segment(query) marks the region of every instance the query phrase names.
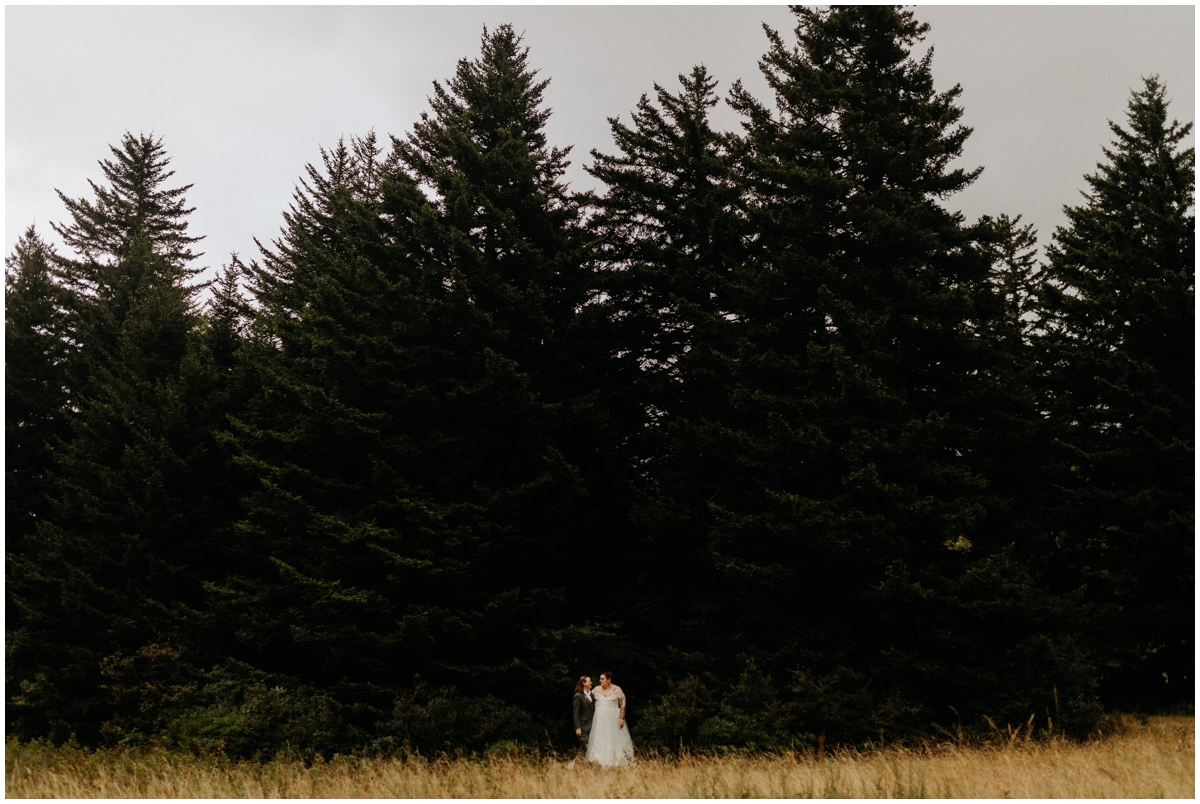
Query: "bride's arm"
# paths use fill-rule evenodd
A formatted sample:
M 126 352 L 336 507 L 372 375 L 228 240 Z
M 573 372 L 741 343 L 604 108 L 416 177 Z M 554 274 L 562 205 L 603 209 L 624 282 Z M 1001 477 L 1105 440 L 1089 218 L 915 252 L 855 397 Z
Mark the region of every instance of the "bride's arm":
M 618 699 L 620 710 L 620 720 L 623 722 L 625 718 L 626 708 L 626 699 L 622 690 L 619 686 L 617 689 L 618 695 Z

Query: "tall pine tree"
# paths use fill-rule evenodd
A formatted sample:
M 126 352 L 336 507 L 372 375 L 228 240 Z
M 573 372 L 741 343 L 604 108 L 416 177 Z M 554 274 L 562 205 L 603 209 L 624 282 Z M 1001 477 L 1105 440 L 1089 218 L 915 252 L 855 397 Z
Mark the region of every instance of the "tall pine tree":
M 48 474 L 52 460 L 49 446 L 64 435 L 67 410 L 65 366 L 67 351 L 63 289 L 53 280 L 51 247 L 30 227 L 21 237 L 6 262 L 5 311 L 6 521 L 6 551 L 21 553 L 24 538 L 48 512 Z
M 1074 567 L 1086 578 L 1091 599 L 1118 609 L 1099 637 L 1108 664 L 1107 689 L 1113 700 L 1128 704 L 1191 700 L 1194 651 L 1194 283 L 1195 272 L 1194 149 L 1181 146 L 1193 126 L 1169 119 L 1165 86 L 1152 76 L 1130 97 L 1126 126 L 1109 122 L 1115 139 L 1095 173 L 1086 176 L 1085 204 L 1064 208 L 1069 223 L 1057 229 L 1039 290 L 1045 333 L 1040 339 L 1048 379 L 1046 405 L 1061 431 L 1059 492 L 1065 501 L 1055 524 L 1070 547 Z
M 1045 590 L 1027 556 L 1045 546 L 1044 534 L 1014 532 L 1010 506 L 992 483 L 999 444 L 988 433 L 1011 416 L 1032 417 L 1035 411 L 1006 388 L 1009 360 L 991 340 L 1005 311 L 992 286 L 991 223 L 969 226 L 942 201 L 970 184 L 978 173 L 951 166 L 971 130 L 960 125 L 959 87 L 938 94 L 932 85 L 931 54 L 911 55 L 927 29 L 909 12 L 887 6 L 797 10 L 796 49 L 768 28 L 771 47 L 762 62 L 777 112 L 735 85 L 730 101 L 745 117 L 746 155 L 742 164 L 756 246 L 740 268 L 737 342 L 726 353 L 723 393 L 727 410 L 720 421 L 680 432 L 673 449 L 681 478 L 701 476 L 712 491 L 696 506 L 712 576 L 708 648 L 714 655 L 754 655 L 776 670 L 797 670 L 796 694 L 812 730 L 831 729 L 844 736 L 890 726 L 922 727 L 953 717 L 950 706 L 971 718 L 1053 702 L 1055 687 L 1073 702 L 1086 696 L 1089 680 L 1070 637 L 1048 649 L 1045 634 L 1069 630 L 1073 608 Z
M 581 477 L 565 456 L 579 447 L 571 422 L 595 419 L 580 388 L 587 374 L 574 358 L 571 325 L 589 284 L 581 261 L 586 247 L 576 204 L 561 181 L 565 153 L 546 146 L 543 84 L 535 81 L 519 38 L 506 26 L 484 36 L 481 58 L 462 62 L 447 88 L 436 84 L 432 110 L 385 160 L 371 136 L 328 151 L 298 192 L 283 235 L 255 270 L 252 289 L 260 305 L 252 334 L 263 391 L 235 432 L 245 467 L 256 479 L 241 537 L 248 560 L 216 590 L 215 604 L 245 640 L 240 654 L 254 664 L 324 687 L 355 706 L 363 728 L 375 722 L 397 692 L 419 680 L 468 688 L 484 673 L 531 709 L 551 699 L 563 669 L 554 660 L 572 616 L 562 596 L 572 577 L 558 570 L 579 553 Z
M 100 185 L 88 180 L 95 197 L 74 199 L 57 191 L 71 217 L 70 224 L 52 224 L 66 246 L 79 256 L 74 260 L 64 260 L 64 264 L 76 266 L 77 271 L 87 265 L 109 261 L 120 256 L 128 248 L 135 229 L 143 234 L 154 253 L 176 268 L 182 268 L 199 256 L 191 251 L 191 246 L 203 238 L 187 235 L 187 216 L 195 210 L 186 206 L 185 195 L 192 185 L 170 188 L 162 186 L 174 175 L 161 138 L 140 134 L 136 137 L 127 132 L 118 146 L 109 146 L 114 160 L 101 160 L 99 164 L 108 184 Z M 86 287 L 95 288 L 95 280 L 84 274 L 77 277 Z
M 406 138 L 394 140 L 394 154 L 406 174 L 393 183 L 386 206 L 396 222 L 396 240 L 416 255 L 439 323 L 430 335 L 444 352 L 441 406 L 445 424 L 437 430 L 448 441 L 437 459 L 439 494 L 474 511 L 463 524 L 480 545 L 471 580 L 488 619 L 477 621 L 474 637 L 478 658 L 510 678 L 512 691 L 522 690 L 535 709 L 553 704 L 557 681 L 546 664 L 534 671 L 516 661 L 513 646 L 550 655 L 563 627 L 582 619 L 574 614 L 593 595 L 592 579 L 578 576 L 574 562 L 581 545 L 610 534 L 612 500 L 603 485 L 616 457 L 608 444 L 606 415 L 593 394 L 597 344 L 579 324 L 580 310 L 593 296 L 595 282 L 589 263 L 589 238 L 581 223 L 579 203 L 562 180 L 568 151 L 548 145 L 545 129 L 551 110 L 542 107 L 547 80 L 538 81 L 520 37 L 508 24 L 483 34 L 480 58 L 461 61 L 448 85 L 435 84 L 430 110 Z M 432 192 L 428 203 L 417 195 L 417 186 Z
M 412 309 L 407 259 L 388 254 L 380 209 L 381 162 L 373 134 L 323 151 L 321 167 L 308 166 L 279 239 L 263 251 L 264 263 L 249 266 L 250 290 L 257 303 L 244 348 L 255 388 L 245 411 L 235 416 L 231 437 L 239 466 L 249 480 L 244 492 L 247 516 L 237 525 L 225 577 L 211 588 L 213 610 L 229 654 L 252 666 L 327 689 L 340 684 L 355 703 L 375 706 L 373 718 L 390 703 L 389 693 L 373 691 L 413 672 L 405 663 L 411 638 L 403 619 L 402 589 L 427 582 L 433 563 L 397 534 L 396 518 L 419 517 L 431 506 L 409 483 L 407 428 L 418 423 L 406 399 L 421 394 L 405 371 L 412 364 L 405 351 L 406 339 L 419 322 Z M 230 317 L 228 303 L 214 312 Z
M 106 705 L 99 672 L 102 658 L 166 638 L 193 618 L 204 597 L 192 565 L 208 556 L 207 537 L 214 513 L 202 494 L 203 455 L 212 441 L 197 418 L 193 334 L 198 318 L 194 309 L 191 260 L 183 192 L 160 187 L 171 175 L 161 140 L 125 135 L 114 162 L 100 162 L 110 186 L 95 186 L 95 201 L 65 199 L 73 222 L 54 227 L 76 254 L 53 257 L 64 285 L 65 336 L 72 347 L 66 365 L 71 430 L 54 445 L 52 509 L 30 538 L 26 559 L 11 570 L 10 587 L 21 618 L 19 632 L 10 636 L 9 669 L 14 691 L 12 724 L 16 732 L 95 739 Z
M 600 242 L 602 301 L 588 310 L 603 317 L 597 338 L 610 349 L 597 376 L 618 426 L 624 464 L 622 470 L 635 494 L 628 531 L 629 572 L 612 591 L 615 614 L 636 624 L 647 646 L 661 641 L 662 633 L 674 633 L 673 643 L 707 632 L 708 612 L 694 594 L 702 585 L 703 559 L 694 548 L 704 531 L 695 514 L 721 483 L 696 473 L 692 455 L 664 457 L 695 428 L 720 427 L 728 352 L 736 336 L 737 322 L 729 320 L 741 301 L 737 281 L 748 240 L 744 192 L 736 174 L 739 139 L 711 128 L 709 110 L 718 103 L 717 82 L 702 65 L 679 77 L 679 93 L 654 85 L 656 104 L 643 94 L 627 126 L 614 117 L 609 120 L 618 154 L 607 155 L 595 150 L 588 172 L 608 185 L 592 223 Z M 649 687 L 660 676 L 681 670 L 662 656 L 643 657 L 655 670 L 641 679 Z

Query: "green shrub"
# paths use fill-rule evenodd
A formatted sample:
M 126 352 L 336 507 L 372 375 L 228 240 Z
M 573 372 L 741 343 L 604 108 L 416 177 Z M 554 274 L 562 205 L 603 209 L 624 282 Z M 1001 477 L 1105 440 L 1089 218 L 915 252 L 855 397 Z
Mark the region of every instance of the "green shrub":
M 266 759 L 281 753 L 300 758 L 347 749 L 340 705 L 330 696 L 296 683 L 294 679 L 267 674 L 233 660 L 202 672 L 185 662 L 179 649 L 152 643 L 127 656 L 118 653 L 105 659 L 101 668 L 111 700 L 112 716 L 102 725 L 102 737 L 112 746 L 156 745 L 201 754 L 224 754 L 232 757 Z
M 670 683 L 668 693 L 646 708 L 639 722 L 639 735 L 644 745 L 671 749 L 695 747 L 713 750 L 737 749 L 770 750 L 813 743 L 813 735 L 799 728 L 798 710 L 794 703 L 781 701 L 769 675 L 760 671 L 753 661 L 747 662 L 740 677 L 724 689 L 719 699 L 698 677 L 690 676 Z
M 111 717 L 100 725 L 100 733 L 106 744 L 126 746 L 143 745 L 152 742 L 179 713 L 195 705 L 199 690 L 203 682 L 202 674 L 187 662 L 179 648 L 170 644 L 150 643 L 127 655 L 117 652 L 100 660 L 100 671 L 104 681 L 100 688 L 108 693 Z
M 687 676 L 682 679 L 669 681 L 669 691 L 644 709 L 638 720 L 638 740 L 645 745 L 669 748 L 699 744 L 701 728 L 711 714 L 716 711 L 717 704 L 711 692 L 700 679 L 694 676 Z
M 535 744 L 540 735 L 529 713 L 518 707 L 510 705 L 492 696 L 476 697 L 461 696 L 453 687 L 432 688 L 419 684 L 415 689 L 400 696 L 396 701 L 392 719 L 377 725 L 380 736 L 373 747 L 380 752 L 417 751 L 426 753 L 483 752 L 492 746 L 509 744 Z
M 340 705 L 327 695 L 302 688 L 290 689 L 279 686 L 269 687 L 259 682 L 248 685 L 240 695 L 240 702 L 216 701 L 207 706 L 190 709 L 179 716 L 164 730 L 160 740 L 168 745 L 195 753 L 222 753 L 233 757 L 263 759 L 281 754 L 303 758 L 344 750 Z

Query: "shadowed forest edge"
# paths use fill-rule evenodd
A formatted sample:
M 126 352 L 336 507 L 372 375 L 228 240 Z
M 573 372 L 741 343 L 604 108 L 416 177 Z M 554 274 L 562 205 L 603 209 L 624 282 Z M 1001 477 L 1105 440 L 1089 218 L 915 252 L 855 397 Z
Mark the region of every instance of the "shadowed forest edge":
M 497 745 L 570 746 L 569 693 L 576 677 L 611 669 L 628 696 L 631 733 L 639 748 L 783 749 L 1024 728 L 1085 737 L 1108 709 L 1169 710 L 1193 705 L 1194 149 L 1180 147 L 1193 126 L 1169 119 L 1165 86 L 1152 76 L 1134 91 L 1083 197 L 1039 259 L 1034 229 L 1006 213 L 970 222 L 945 206 L 983 170 L 957 166 L 967 136 L 956 88 L 935 93 L 924 26 L 908 10 L 874 6 L 797 9 L 794 39 L 769 29 L 761 67 L 775 96 L 765 103 L 736 82 L 723 94 L 703 66 L 642 97 L 625 124 L 612 117 L 613 153 L 592 152 L 587 169 L 605 191 L 575 194 L 562 181 L 569 151 L 546 142 L 545 85 L 511 26 L 483 32 L 481 54 L 434 88 L 428 112 L 402 137 L 350 136 L 303 173 L 280 235 L 249 265 L 233 255 L 213 284 L 201 283 L 184 187 L 173 187 L 163 140 L 131 133 L 112 149 L 91 199 L 65 197 L 57 249 L 30 227 L 5 263 L 7 734 L 94 745 L 157 745 L 241 757 L 302 754 L 484 751 Z M 742 115 L 741 133 L 713 131 L 707 113 L 722 101 Z

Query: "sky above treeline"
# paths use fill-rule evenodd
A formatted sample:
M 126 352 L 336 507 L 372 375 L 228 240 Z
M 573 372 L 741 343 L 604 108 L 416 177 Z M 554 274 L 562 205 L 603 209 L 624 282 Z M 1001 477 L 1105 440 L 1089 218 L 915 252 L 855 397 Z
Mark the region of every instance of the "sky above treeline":
M 161 136 L 176 172 L 171 187 L 190 183 L 191 234 L 204 235 L 202 264 L 216 268 L 234 252 L 249 260 L 259 256 L 253 239 L 274 240 L 303 167 L 344 135 L 404 135 L 427 107 L 433 81 L 449 79 L 459 58 L 476 58 L 483 27 L 511 23 L 531 49 L 530 62 L 550 83 L 544 98 L 554 111 L 547 130 L 552 145 L 573 147 L 567 178 L 577 190 L 597 187 L 584 170 L 591 149 L 614 151 L 606 118 L 620 116 L 626 124 L 639 97 L 657 83 L 675 91 L 679 74 L 702 62 L 718 80 L 722 96 L 738 78 L 762 101 L 771 97 L 756 64 L 767 48 L 764 21 L 794 43 L 795 18 L 782 6 L 190 6 L 7 6 L 5 10 L 5 252 L 31 222 L 53 242 L 49 223 L 67 217 L 55 188 L 73 197 L 89 195 L 88 180 L 102 181 L 98 162 L 127 130 Z M 973 220 L 982 214 L 1019 214 L 1037 226 L 1043 244 L 1064 220 L 1062 205 L 1080 203 L 1084 173 L 1092 172 L 1112 138 L 1106 120 L 1124 123 L 1127 99 L 1145 75 L 1157 74 L 1165 81 L 1175 117 L 1185 123 L 1195 118 L 1195 7 L 1179 6 L 917 6 L 916 17 L 932 26 L 924 44 L 934 46 L 933 71 L 939 91 L 961 83 L 965 124 L 974 127 L 960 164 L 986 167 L 975 186 L 943 202 Z M 723 104 L 714 111 L 716 127 L 737 131 L 739 117 Z

